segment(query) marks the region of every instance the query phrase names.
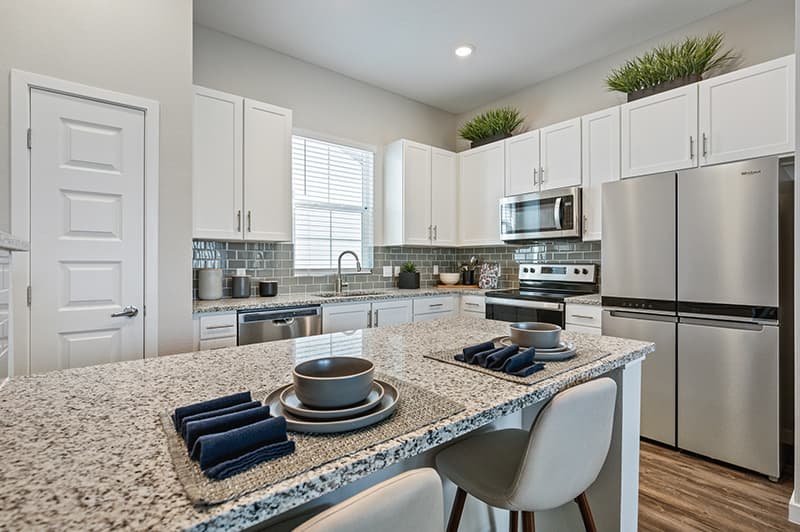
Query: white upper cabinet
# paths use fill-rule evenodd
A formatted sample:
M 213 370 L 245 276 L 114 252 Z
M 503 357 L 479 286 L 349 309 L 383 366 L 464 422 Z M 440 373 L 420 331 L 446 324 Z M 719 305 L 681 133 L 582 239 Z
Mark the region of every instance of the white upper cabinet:
M 539 191 L 539 184 L 538 175 L 541 164 L 540 155 L 540 130 L 535 130 L 508 138 L 504 141 L 505 149 L 505 173 L 504 196 L 510 196 Z
M 698 90 L 696 84 L 692 84 L 621 105 L 622 162 L 622 178 L 696 167 L 698 163 L 697 121 L 698 105 Z
M 581 173 L 581 118 L 576 118 L 541 128 L 540 135 L 541 168 L 539 174 L 539 183 L 541 191 L 572 186 L 580 186 L 582 182 Z
M 458 194 L 459 218 L 458 222 L 459 234 L 459 245 L 465 246 L 476 245 L 493 245 L 502 243 L 499 231 L 499 201 L 504 195 L 504 169 L 505 165 L 504 142 L 497 142 L 459 153 L 460 165 Z
M 433 243 L 442 246 L 456 246 L 458 237 L 457 230 L 458 221 L 457 217 L 456 192 L 458 188 L 458 157 L 456 153 L 432 147 L 431 156 L 431 220 L 433 232 Z
M 200 87 L 195 87 L 193 105 L 193 237 L 226 240 L 242 238 L 242 214 L 243 207 L 242 170 L 243 99 L 238 96 Z
M 193 237 L 226 240 L 292 241 L 291 157 L 292 114 L 290 110 L 201 87 L 195 87 L 193 120 Z
M 795 97 L 795 75 L 794 56 L 788 56 L 699 82 L 700 132 L 700 146 L 701 164 L 714 164 L 790 152 L 794 151 Z
M 457 212 L 456 202 L 457 174 L 456 154 L 451 152 L 408 140 L 402 139 L 387 145 L 384 154 L 384 245 L 455 245 L 456 236 Z
M 584 218 L 583 225 L 583 240 L 601 240 L 601 195 L 603 183 L 619 180 L 620 176 L 620 108 L 617 106 L 582 117 L 582 129 L 583 205 Z
M 292 241 L 291 148 L 292 124 L 292 114 L 291 110 L 247 99 L 244 102 L 244 197 L 245 220 L 244 235 L 245 240 L 266 241 Z

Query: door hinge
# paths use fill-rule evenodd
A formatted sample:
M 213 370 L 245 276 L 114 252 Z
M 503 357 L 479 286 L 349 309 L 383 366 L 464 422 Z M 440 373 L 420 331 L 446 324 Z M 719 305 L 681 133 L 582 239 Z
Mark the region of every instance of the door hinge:
M 28 128 L 26 133 L 27 137 L 26 142 L 27 140 L 27 149 L 31 149 L 32 145 L 32 132 L 31 128 Z
M 29 306 L 31 305 L 32 297 L 32 292 L 31 287 L 29 284 L 27 287 L 27 305 Z

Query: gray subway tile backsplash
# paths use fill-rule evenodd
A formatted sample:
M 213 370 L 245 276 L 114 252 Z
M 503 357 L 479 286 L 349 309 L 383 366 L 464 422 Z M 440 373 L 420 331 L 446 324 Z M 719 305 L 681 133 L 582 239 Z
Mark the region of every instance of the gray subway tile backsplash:
M 501 266 L 501 288 L 514 288 L 517 284 L 517 264 L 529 262 L 555 262 L 600 263 L 601 249 L 600 242 L 562 241 L 545 241 L 519 246 L 510 245 L 491 247 L 461 248 L 447 248 L 399 246 L 375 247 L 372 272 L 365 274 L 349 274 L 345 276 L 349 290 L 364 290 L 392 288 L 396 284 L 395 279 L 382 277 L 382 266 L 399 266 L 408 261 L 414 262 L 420 274 L 422 287 L 436 286 L 437 278 L 433 274 L 433 266 L 438 264 L 440 272 L 455 271 L 474 256 L 481 262 L 498 262 Z M 293 245 L 289 243 L 247 242 L 224 242 L 204 240 L 193 240 L 193 297 L 197 299 L 197 270 L 204 268 L 223 268 L 223 297 L 231 297 L 231 277 L 237 268 L 245 268 L 248 275 L 253 276 L 252 295 L 258 295 L 258 280 L 276 280 L 279 284 L 279 293 L 314 293 L 333 290 L 335 275 L 307 276 L 294 276 L 293 265 Z

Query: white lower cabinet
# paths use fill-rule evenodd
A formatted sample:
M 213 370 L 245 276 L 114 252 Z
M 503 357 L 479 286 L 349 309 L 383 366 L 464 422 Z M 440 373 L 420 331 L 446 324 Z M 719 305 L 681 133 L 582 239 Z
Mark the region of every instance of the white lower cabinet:
M 237 344 L 237 312 L 222 312 L 220 313 L 214 313 L 195 315 L 193 319 L 194 337 L 194 348 L 197 350 L 205 350 L 236 346 Z
M 601 335 L 602 321 L 602 307 L 595 305 L 573 304 L 567 303 L 565 306 L 565 330 L 572 332 L 576 332 L 595 335 Z
M 457 315 L 458 309 L 454 295 L 423 297 L 411 299 L 392 299 L 372 302 L 336 304 L 322 306 L 323 333 L 331 333 L 401 324 L 449 317 Z
M 322 307 L 323 325 L 323 333 L 331 333 L 363 329 L 371 327 L 372 317 L 372 303 L 362 303 L 344 304 L 326 305 Z
M 413 300 L 413 322 L 427 321 L 455 316 L 459 313 L 458 312 L 455 297 L 451 295 L 441 296 L 417 298 Z
M 471 295 L 465 294 L 461 296 L 461 303 L 460 307 L 461 315 L 479 317 L 485 317 L 485 297 L 481 295 Z
M 391 300 L 372 303 L 372 327 L 379 327 L 409 323 L 413 320 L 412 300 L 403 299 L 398 300 Z

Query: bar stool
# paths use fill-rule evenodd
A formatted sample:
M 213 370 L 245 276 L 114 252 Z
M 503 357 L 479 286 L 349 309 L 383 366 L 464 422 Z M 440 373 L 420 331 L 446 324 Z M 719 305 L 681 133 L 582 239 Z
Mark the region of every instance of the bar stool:
M 457 532 L 467 493 L 491 506 L 510 510 L 510 531 L 516 532 L 518 523 L 518 512 L 522 513 L 524 532 L 534 532 L 534 512 L 557 508 L 573 500 L 578 504 L 586 531 L 595 532 L 596 528 L 585 492 L 596 479 L 605 461 L 610 444 L 616 396 L 616 384 L 611 378 L 601 378 L 575 386 L 556 395 L 539 413 L 530 432 L 519 429 L 507 429 L 479 434 L 461 441 L 441 451 L 436 458 L 437 469 L 459 486 L 446 532 Z
M 422 532 L 441 532 L 443 521 L 443 502 L 441 481 L 437 473 L 431 468 L 422 468 L 403 473 L 380 483 L 330 508 L 296 528 L 294 532 L 403 532 L 407 531 Z

